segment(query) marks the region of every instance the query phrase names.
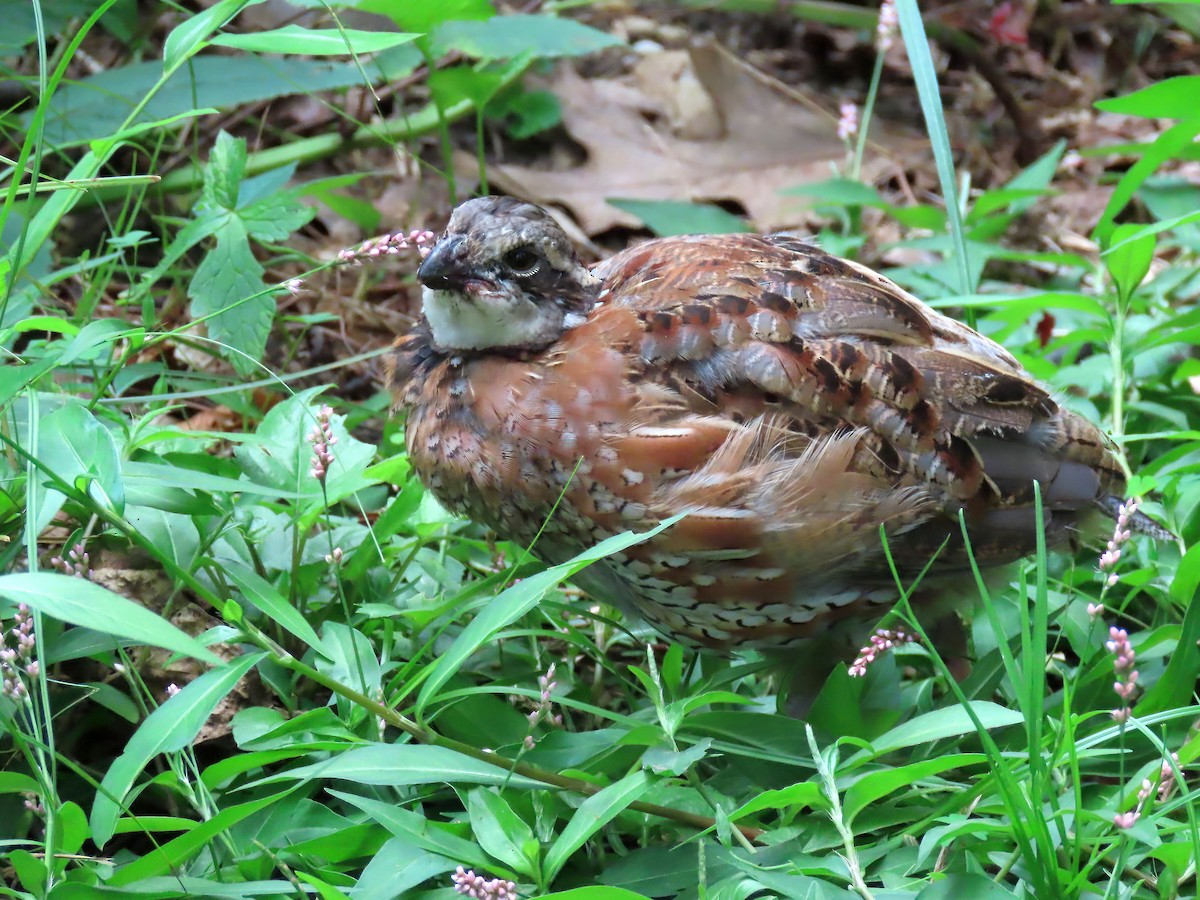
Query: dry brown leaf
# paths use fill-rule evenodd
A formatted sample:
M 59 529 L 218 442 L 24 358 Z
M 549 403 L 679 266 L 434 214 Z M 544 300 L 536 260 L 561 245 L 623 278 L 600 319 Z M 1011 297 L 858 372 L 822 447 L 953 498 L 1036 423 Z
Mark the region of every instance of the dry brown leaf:
M 563 125 L 588 154 L 582 165 L 555 171 L 501 163 L 489 169 L 493 181 L 504 190 L 539 203 L 567 208 L 588 235 L 596 235 L 616 226 L 638 226 L 637 219 L 607 204 L 606 197 L 651 200 L 733 201 L 747 211 L 756 229 L 771 230 L 800 225 L 805 219 L 805 200 L 779 194 L 783 188 L 826 180 L 833 175 L 832 164 L 845 162 L 846 150 L 836 134 L 836 117 L 787 95 L 768 84 L 766 79 L 715 45 L 704 45 L 683 54 L 686 65 L 676 65 L 667 51 L 649 57 L 620 79 L 586 79 L 565 67 L 553 87 L 562 104 Z M 912 137 L 885 137 L 890 152 L 909 154 L 921 146 Z M 863 176 L 870 180 L 890 163 L 869 153 Z

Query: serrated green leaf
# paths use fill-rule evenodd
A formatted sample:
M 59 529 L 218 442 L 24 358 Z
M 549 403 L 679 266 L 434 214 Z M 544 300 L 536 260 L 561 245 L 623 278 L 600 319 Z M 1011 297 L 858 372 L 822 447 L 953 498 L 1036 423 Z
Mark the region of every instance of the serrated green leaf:
M 246 144 L 244 139 L 236 138 L 221 130 L 210 153 L 205 171 L 203 191 L 197 210 L 216 209 L 233 210 L 237 207 L 240 185 L 244 175 L 246 159 Z
M 238 372 L 248 374 L 256 370 L 264 353 L 276 306 L 274 298 L 264 290 L 262 278 L 263 270 L 251 251 L 246 230 L 240 220 L 231 216 L 216 230 L 217 244 L 205 257 L 197 269 L 188 288 L 193 318 L 205 320 L 209 338 L 232 351 L 227 357 Z
M 237 213 L 250 235 L 260 240 L 271 241 L 282 241 L 311 220 L 317 212 L 314 208 L 298 201 L 293 195 L 285 193 L 268 197 L 239 209 Z

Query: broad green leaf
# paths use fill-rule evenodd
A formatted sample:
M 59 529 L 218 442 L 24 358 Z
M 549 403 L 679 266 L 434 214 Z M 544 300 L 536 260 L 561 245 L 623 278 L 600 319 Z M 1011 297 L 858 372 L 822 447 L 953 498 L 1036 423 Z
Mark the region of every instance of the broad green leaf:
M 972 204 L 967 217 L 968 224 L 973 224 L 992 213 L 1013 207 L 1022 201 L 1032 200 L 1040 197 L 1051 196 L 1054 192 L 1047 189 L 1007 187 L 986 192 L 976 199 Z
M 390 17 L 403 31 L 426 33 L 442 23 L 457 20 L 490 20 L 495 14 L 495 9 L 489 0 L 441 0 L 435 3 L 424 0 L 359 0 L 354 7 L 364 12 L 371 12 Z
M 1186 119 L 1195 116 L 1200 109 L 1200 75 L 1183 75 L 1162 80 L 1126 96 L 1098 101 L 1093 104 L 1100 110 L 1144 118 Z
M 144 607 L 85 579 L 54 573 L 15 573 L 0 576 L 0 596 L 14 604 L 22 603 L 58 620 L 142 644 L 169 649 L 212 664 L 219 664 L 223 661 L 201 643 Z
M 359 630 L 337 621 L 326 621 L 322 628 L 321 653 L 324 658 L 316 660 L 315 664 L 319 671 L 369 696 L 379 696 L 382 692 L 383 671 L 377 653 L 370 640 Z M 350 702 L 339 698 L 338 703 L 344 709 Z
M 503 85 L 504 80 L 499 72 L 480 71 L 468 66 L 455 66 L 431 72 L 428 81 L 430 91 L 440 104 L 447 108 L 465 98 L 479 109 L 483 108 Z
M 745 233 L 753 230 L 746 221 L 716 205 L 673 201 L 661 201 L 615 198 L 606 198 L 607 203 L 636 217 L 658 236 L 718 233 Z
M 274 880 L 220 880 L 177 874 L 137 878 L 136 885 L 128 888 L 113 886 L 111 882 L 101 886 L 71 882 L 58 882 L 53 893 L 54 900 L 104 900 L 109 897 L 118 900 L 164 900 L 168 898 L 202 898 L 206 900 L 257 900 L 268 897 L 296 897 L 295 883 L 281 877 Z M 211 844 L 215 837 L 210 833 L 203 839 Z M 250 810 L 240 817 L 245 818 L 255 810 Z
M 814 782 L 801 782 L 786 788 L 765 791 L 760 793 L 753 799 L 739 807 L 729 815 L 730 821 L 735 822 L 742 818 L 765 809 L 798 808 L 807 807 L 824 808 L 828 807 L 828 802 L 819 785 Z
M 645 895 L 622 888 L 608 886 L 592 886 L 540 895 L 540 900 L 651 900 Z
M 82 809 L 74 801 L 67 801 L 59 808 L 57 818 L 60 829 L 60 842 L 57 846 L 59 854 L 77 854 L 90 834 L 88 826 L 87 818 Z
M 512 809 L 502 796 L 486 788 L 475 788 L 468 794 L 467 808 L 473 836 L 483 850 L 513 870 L 528 878 L 536 878 L 539 845 L 531 829 Z
M 337 888 L 319 878 L 313 874 L 302 869 L 294 869 L 297 882 L 310 886 L 315 889 L 320 900 L 351 900 L 350 896 Z
M 650 748 L 642 756 L 642 765 L 660 775 L 665 774 L 680 777 L 697 762 L 704 758 L 712 744 L 712 740 L 706 738 L 683 750 L 673 751 L 665 747 Z
M 41 791 L 38 784 L 32 777 L 17 772 L 5 771 L 0 773 L 0 794 L 13 793 L 30 793 L 37 794 Z
M 1192 145 L 1196 135 L 1200 133 L 1200 116 L 1194 116 L 1178 123 L 1159 135 L 1138 161 L 1131 166 L 1121 177 L 1110 198 L 1094 230 L 1094 236 L 1104 244 L 1108 244 L 1116 216 L 1126 207 L 1143 183 L 1167 160 L 1178 157 L 1184 149 Z
M 798 196 L 811 197 L 820 202 L 840 206 L 868 206 L 878 208 L 886 212 L 902 224 L 937 231 L 944 229 L 946 225 L 946 213 L 933 207 L 924 205 L 908 206 L 896 206 L 885 201 L 873 187 L 851 179 L 835 178 L 821 182 L 793 186 L 782 189 L 779 193 L 786 196 Z
M 25 896 L 43 896 L 48 874 L 45 862 L 26 850 L 17 848 L 9 851 L 7 857 L 8 862 L 14 870 L 20 885 L 29 893 Z
M 1122 304 L 1127 304 L 1148 273 L 1154 256 L 1155 238 L 1153 234 L 1142 234 L 1134 239 L 1130 239 L 1135 232 L 1141 232 L 1141 226 L 1130 224 L 1117 226 L 1111 233 L 1110 240 L 1115 246 L 1112 251 L 1103 257 L 1103 261 L 1115 284 Z
M 1144 225 L 1132 225 L 1122 226 L 1129 228 L 1128 232 L 1122 232 L 1122 236 L 1119 240 L 1114 236 L 1109 246 L 1104 252 L 1102 256 L 1115 252 L 1126 244 L 1131 242 L 1140 240 L 1147 236 L 1154 235 L 1166 231 L 1172 231 L 1182 226 L 1200 222 L 1200 210 L 1176 216 L 1166 220 Z
M 486 21 L 448 21 L 436 28 L 433 34 L 433 45 L 436 56 L 456 51 L 471 57 L 485 60 L 510 59 L 527 54 L 544 58 L 573 57 L 624 44 L 619 38 L 571 19 L 535 14 L 517 14 L 494 17 Z
M 5 25 L 0 31 L 0 57 L 10 57 L 19 54 L 22 49 L 37 40 L 37 25 L 34 5 L 26 0 L 0 0 L 0 19 Z M 44 3 L 39 11 L 46 34 L 62 34 L 72 19 L 85 17 L 95 9 L 96 3 L 92 0 L 56 0 L 52 3 Z
M 211 43 L 252 52 L 280 54 L 300 54 L 312 56 L 358 54 L 368 54 L 409 43 L 420 34 L 378 32 L 349 29 L 312 29 L 292 24 L 271 30 L 241 34 L 222 34 L 212 39 Z
M 283 800 L 300 786 L 296 785 L 281 792 L 238 805 L 227 806 L 185 834 L 147 852 L 142 856 L 118 869 L 106 883 L 118 887 L 139 883 L 144 884 L 144 879 L 178 870 L 181 865 L 204 851 L 219 836 L 244 819 Z M 201 896 L 212 896 L 212 891 L 205 889 L 199 889 L 194 892 Z M 172 876 L 173 889 L 178 891 L 183 885 Z
M 299 610 L 292 606 L 273 585 L 243 563 L 231 560 L 224 560 L 221 565 L 222 570 L 238 588 L 249 603 L 309 647 L 321 653 L 321 639 Z
M 101 319 L 89 323 L 74 336 L 72 340 L 66 342 L 60 360 L 60 365 L 66 365 L 81 360 L 91 362 L 108 358 L 113 342 L 130 334 L 141 331 L 118 319 Z M 95 352 L 99 348 L 105 348 L 108 352 L 101 355 Z
M 403 786 L 425 784 L 481 784 L 502 785 L 518 789 L 545 789 L 547 785 L 444 747 L 413 744 L 367 744 L 341 753 L 326 761 L 298 767 L 258 780 L 254 785 L 296 780 L 346 780 L 365 785 Z
M 193 54 L 202 48 L 206 39 L 249 5 L 253 5 L 262 0 L 218 0 L 218 2 L 196 14 L 190 15 L 167 36 L 163 46 L 164 67 L 167 72 L 172 71 Z
M 849 206 L 854 205 L 887 207 L 887 204 L 874 187 L 852 179 L 844 178 L 833 178 L 825 181 L 794 186 L 782 189 L 779 193 L 788 196 L 805 196 L 839 205 Z
M 194 520 L 190 516 L 146 507 L 131 507 L 126 514 L 127 521 L 166 559 L 170 560 L 184 570 L 193 572 L 200 543 L 200 536 Z
M 508 134 L 518 140 L 523 140 L 559 124 L 562 118 L 561 105 L 556 95 L 548 91 L 516 91 L 496 101 L 489 107 L 489 111 L 497 117 L 505 120 Z
M 846 766 L 902 749 L 975 732 L 975 727 L 966 710 L 960 704 L 926 713 L 904 723 L 871 741 L 872 751 L 861 751 L 848 760 Z M 989 701 L 971 701 L 971 707 L 985 729 L 998 728 L 1021 724 L 1024 720 L 1020 712 Z
M 843 801 L 843 812 L 848 821 L 852 820 L 859 812 L 894 791 L 907 787 L 912 787 L 917 782 L 951 769 L 987 763 L 987 758 L 984 754 L 960 753 L 869 773 L 856 781 L 846 792 Z
M 412 891 L 431 879 L 455 870 L 459 862 L 427 853 L 402 837 L 394 837 L 372 854 L 369 861 L 355 883 L 353 894 L 355 900 L 390 900 L 411 895 Z
M 204 55 L 193 57 L 158 89 L 132 124 L 138 128 L 150 122 L 162 122 L 207 108 L 228 109 L 294 94 L 336 89 L 362 84 L 364 70 L 373 84 L 407 76 L 422 60 L 414 45 L 405 45 L 365 61 L 318 60 L 254 56 Z M 45 139 L 49 145 L 61 147 L 114 135 L 164 74 L 161 63 L 147 62 L 111 68 L 61 86 L 51 100 L 46 121 Z M 57 192 L 56 196 L 75 201 L 82 192 Z M 86 177 L 75 173 L 70 178 Z
M 113 435 L 81 403 L 69 402 L 43 417 L 37 425 L 38 439 L 35 454 L 41 463 L 58 478 L 77 488 L 85 488 L 88 495 L 100 508 L 119 514 L 123 512 L 125 500 L 120 461 Z M 40 534 L 61 506 L 64 496 L 56 490 L 46 487 L 41 494 L 34 521 L 34 531 Z
M 546 853 L 544 872 L 547 882 L 552 881 L 573 854 L 589 839 L 632 803 L 640 798 L 651 784 L 649 776 L 643 771 L 635 771 L 591 796 L 581 804 L 565 828 Z
M 612 537 L 566 562 L 549 568 L 507 589 L 497 596 L 463 630 L 448 651 L 438 658 L 421 689 L 417 703 L 417 710 L 422 711 L 467 659 L 499 630 L 507 626 L 533 608 L 549 590 L 593 562 L 653 537 L 675 523 L 681 515 L 667 520 L 648 532 L 639 534 L 629 533 Z
M 943 877 L 921 890 L 916 896 L 916 900 L 977 900 L 1011 900 L 1019 896 L 1029 896 L 1025 893 L 1014 894 L 995 882 L 992 878 L 982 874 L 972 873 L 954 873 Z
M 1192 545 L 1179 563 L 1170 588 L 1170 594 L 1175 601 L 1186 606 L 1182 627 L 1176 648 L 1170 656 L 1165 672 L 1147 691 L 1136 705 L 1135 714 L 1140 717 L 1190 705 L 1200 671 L 1200 604 L 1197 600 L 1197 589 L 1200 585 L 1200 545 Z
M 102 848 L 112 836 L 126 796 L 152 759 L 159 754 L 178 751 L 193 741 L 216 708 L 249 670 L 266 656 L 263 652 L 244 655 L 225 665 L 209 670 L 185 686 L 150 714 L 130 739 L 121 755 L 114 761 L 105 775 L 95 799 L 90 819 L 95 844 Z
M 494 876 L 515 880 L 517 873 L 501 868 L 474 842 L 458 836 L 452 826 L 430 819 L 418 812 L 399 807 L 392 803 L 373 799 L 359 794 L 329 789 L 328 794 L 361 810 L 391 833 L 408 841 L 433 854 L 438 854 L 465 866 L 490 870 Z
M 142 489 L 151 484 L 216 494 L 244 494 L 275 499 L 295 500 L 300 498 L 296 491 L 268 485 L 261 485 L 247 479 L 236 479 L 176 465 L 138 461 L 126 461 L 124 465 L 126 485 L 131 493 L 136 489 Z M 231 439 L 236 435 L 226 435 Z
M 115 829 L 115 834 L 172 832 L 191 831 L 198 823 L 193 819 L 176 816 L 163 816 L 141 815 L 136 817 L 130 817 L 119 820 Z
M 248 476 L 260 484 L 295 493 L 317 500 L 322 499 L 321 485 L 310 475 L 312 446 L 306 438 L 316 423 L 316 409 L 311 405 L 321 389 L 313 388 L 298 393 L 272 408 L 263 419 L 255 433 L 255 440 L 238 446 L 234 454 Z M 330 423 L 337 441 L 334 450 L 335 459 L 327 474 L 326 489 L 330 503 L 342 498 L 372 483 L 362 474 L 373 458 L 374 448 L 354 438 L 345 428 L 343 415 L 332 415 Z

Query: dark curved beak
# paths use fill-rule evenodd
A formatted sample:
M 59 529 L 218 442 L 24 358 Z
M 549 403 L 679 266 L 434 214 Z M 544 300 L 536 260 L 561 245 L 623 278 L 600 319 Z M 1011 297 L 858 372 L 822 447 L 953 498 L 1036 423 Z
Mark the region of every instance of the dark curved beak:
M 440 240 L 422 262 L 417 272 L 417 278 L 424 285 L 435 290 L 446 290 L 461 285 L 465 279 L 462 255 L 462 250 L 465 238 L 461 235 L 450 235 Z

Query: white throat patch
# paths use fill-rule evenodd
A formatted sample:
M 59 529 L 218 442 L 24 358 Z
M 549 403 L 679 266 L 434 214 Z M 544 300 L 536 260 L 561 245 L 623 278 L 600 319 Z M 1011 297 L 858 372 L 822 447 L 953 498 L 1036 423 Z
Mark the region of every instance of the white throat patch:
M 536 303 L 523 296 L 497 293 L 479 297 L 465 296 L 457 292 L 436 290 L 426 287 L 423 291 L 423 310 L 431 330 L 435 347 L 444 350 L 476 350 L 504 347 L 520 347 L 544 345 L 556 339 L 564 329 L 564 311 L 553 303 Z

